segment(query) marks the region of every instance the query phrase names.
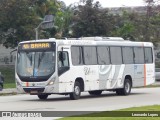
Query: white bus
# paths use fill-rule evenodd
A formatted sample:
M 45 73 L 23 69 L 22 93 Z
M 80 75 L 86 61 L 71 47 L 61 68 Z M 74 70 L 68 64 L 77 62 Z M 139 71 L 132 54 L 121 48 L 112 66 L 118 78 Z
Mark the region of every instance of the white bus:
M 146 86 L 155 82 L 155 66 L 154 57 L 153 44 L 149 42 L 135 42 L 123 40 L 119 38 L 111 38 L 89 37 L 90 38 L 63 40 L 57 40 L 53 38 L 42 40 L 37 40 L 20 42 L 18 46 L 17 55 L 15 74 L 16 80 L 17 90 L 21 93 L 28 93 L 32 95 L 38 95 L 39 99 L 47 99 L 48 95 L 55 94 L 70 95 L 70 98 L 74 100 L 80 98 L 81 92 L 88 92 L 92 95 L 100 95 L 104 91 L 115 91 L 119 95 L 129 95 L 132 87 Z

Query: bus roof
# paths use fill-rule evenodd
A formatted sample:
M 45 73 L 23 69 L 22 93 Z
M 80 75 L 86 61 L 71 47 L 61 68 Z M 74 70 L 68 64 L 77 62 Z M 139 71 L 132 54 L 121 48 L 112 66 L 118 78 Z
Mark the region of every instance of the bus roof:
M 92 39 L 94 37 L 89 37 L 89 38 L 88 40 L 85 36 L 86 39 L 83 38 L 83 39 L 84 40 L 75 38 L 67 39 L 59 39 L 51 38 L 47 39 L 33 40 L 20 42 L 20 44 L 25 43 L 40 42 L 56 42 L 57 45 L 77 45 L 75 46 L 84 45 L 88 46 L 91 45 L 104 45 L 119 46 L 146 46 L 151 47 L 154 45 L 150 42 L 138 42 L 126 40 L 122 40 L 121 38 L 117 37 L 113 38 L 115 37 L 110 37 L 108 40 L 108 38 L 104 40 L 102 38 L 101 41 L 98 37 L 98 40 Z

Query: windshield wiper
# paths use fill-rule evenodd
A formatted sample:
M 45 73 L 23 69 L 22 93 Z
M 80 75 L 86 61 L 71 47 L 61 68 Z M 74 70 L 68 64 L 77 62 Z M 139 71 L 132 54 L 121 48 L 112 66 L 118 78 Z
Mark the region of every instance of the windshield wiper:
M 32 65 L 32 55 L 29 54 L 29 52 L 26 52 L 26 54 L 28 58 L 30 61 L 30 65 Z
M 45 52 L 42 52 L 42 53 L 41 57 L 39 53 L 38 65 L 38 69 L 39 67 L 41 62 L 45 54 Z

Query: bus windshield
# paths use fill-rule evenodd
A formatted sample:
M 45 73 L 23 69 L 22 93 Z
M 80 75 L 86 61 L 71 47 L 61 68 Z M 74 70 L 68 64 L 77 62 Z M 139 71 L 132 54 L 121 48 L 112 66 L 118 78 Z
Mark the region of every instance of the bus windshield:
M 17 55 L 17 71 L 18 75 L 25 77 L 40 77 L 49 76 L 55 72 L 55 51 L 19 51 Z

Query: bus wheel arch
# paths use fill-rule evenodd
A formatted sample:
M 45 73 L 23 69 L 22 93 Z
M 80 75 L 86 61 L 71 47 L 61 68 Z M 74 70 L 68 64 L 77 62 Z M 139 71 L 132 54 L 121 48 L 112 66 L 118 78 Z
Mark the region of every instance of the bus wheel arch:
M 75 83 L 76 81 L 80 83 L 81 92 L 85 91 L 84 90 L 84 80 L 80 77 L 78 78 L 76 78 Z
M 131 88 L 133 85 L 132 77 L 130 75 L 126 75 L 124 81 L 124 83 L 127 78 L 131 83 Z
M 84 91 L 84 82 L 82 78 L 77 78 L 75 81 L 74 85 L 74 89 L 72 93 L 70 93 L 70 99 L 75 100 L 79 99 L 82 91 Z
M 130 75 L 126 75 L 124 81 L 123 88 L 119 89 L 116 90 L 116 94 L 119 95 L 129 95 L 131 91 L 132 85 L 132 79 Z

